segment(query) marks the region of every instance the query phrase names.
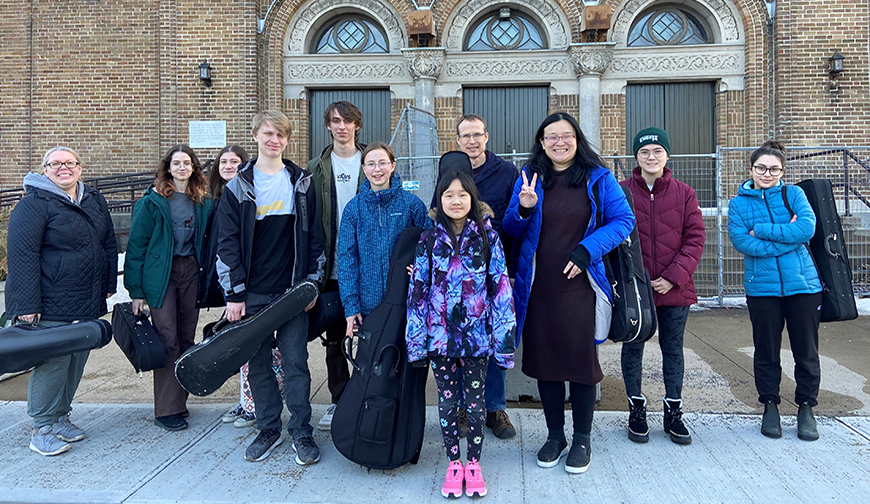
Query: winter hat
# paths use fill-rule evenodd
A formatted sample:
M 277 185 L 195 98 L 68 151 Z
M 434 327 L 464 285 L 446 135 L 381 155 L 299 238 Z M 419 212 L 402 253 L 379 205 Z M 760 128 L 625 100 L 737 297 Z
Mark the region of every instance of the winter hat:
M 651 144 L 656 144 L 662 146 L 670 157 L 670 143 L 668 133 L 663 129 L 655 127 L 650 127 L 642 130 L 635 136 L 633 143 L 633 148 L 634 156 L 637 157 L 637 153 L 644 145 Z
M 439 168 L 438 177 L 436 184 L 441 181 L 445 174 L 451 174 L 455 172 L 463 172 L 473 178 L 473 171 L 470 159 L 466 153 L 459 151 L 448 151 L 439 159 Z

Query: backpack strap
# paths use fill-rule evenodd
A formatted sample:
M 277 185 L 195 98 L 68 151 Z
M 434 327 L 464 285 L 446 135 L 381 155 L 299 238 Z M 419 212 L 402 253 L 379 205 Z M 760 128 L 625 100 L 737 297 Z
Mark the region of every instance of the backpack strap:
M 785 207 L 788 211 L 791 218 L 795 215 L 791 207 L 790 206 L 787 195 L 787 188 L 788 186 L 784 184 L 782 188 L 781 195 L 782 195 L 783 203 Z

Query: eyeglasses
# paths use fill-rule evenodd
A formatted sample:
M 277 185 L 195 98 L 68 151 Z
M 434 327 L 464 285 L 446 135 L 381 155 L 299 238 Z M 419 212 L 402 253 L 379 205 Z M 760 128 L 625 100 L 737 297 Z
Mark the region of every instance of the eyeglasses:
M 192 162 L 190 161 L 186 161 L 182 162 L 178 161 L 172 161 L 171 163 L 171 167 L 176 168 L 183 166 L 186 168 L 190 168 L 192 166 Z
M 58 170 L 63 166 L 71 170 L 76 168 L 82 164 L 77 161 L 73 161 L 59 162 L 55 161 L 55 162 L 46 163 L 44 166 L 45 168 L 49 168 L 52 170 Z
M 638 157 L 643 158 L 647 158 L 651 157 L 660 158 L 666 153 L 665 149 L 661 148 L 657 148 L 653 150 L 646 149 L 642 149 L 638 151 Z
M 376 168 L 385 169 L 391 166 L 392 162 L 383 160 L 376 163 L 374 162 L 368 162 L 363 165 L 366 169 L 372 170 Z
M 753 170 L 755 174 L 760 175 L 764 175 L 766 172 L 775 177 L 780 175 L 783 171 L 783 167 L 775 166 L 769 167 L 762 165 L 753 165 Z
M 558 143 L 559 141 L 570 142 L 575 140 L 576 135 L 572 133 L 567 133 L 569 134 L 557 135 L 553 134 L 549 135 L 543 137 L 546 142 L 552 145 Z
M 479 141 L 485 137 L 488 134 L 484 132 L 478 132 L 473 134 L 465 133 L 467 134 L 458 135 L 458 139 L 463 143 L 466 143 L 472 140 Z

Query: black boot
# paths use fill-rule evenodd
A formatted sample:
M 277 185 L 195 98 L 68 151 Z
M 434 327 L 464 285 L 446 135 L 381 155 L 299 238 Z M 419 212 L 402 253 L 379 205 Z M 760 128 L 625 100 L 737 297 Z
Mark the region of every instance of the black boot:
M 630 413 L 628 431 L 628 438 L 632 441 L 638 443 L 647 443 L 649 440 L 649 432 L 646 413 L 646 407 L 647 401 L 644 396 L 631 396 L 629 400 Z
M 669 434 L 672 442 L 683 445 L 691 444 L 692 440 L 691 435 L 688 429 L 682 421 L 682 403 L 681 399 L 671 399 L 665 398 L 663 402 L 664 418 L 663 424 L 665 432 Z
M 762 419 L 761 433 L 766 437 L 775 438 L 780 438 L 782 434 L 780 418 L 776 402 L 772 401 L 767 401 L 764 406 L 764 413 Z
M 819 439 L 816 420 L 814 418 L 812 407 L 807 403 L 800 403 L 797 419 L 798 436 L 800 440 L 810 441 L 814 441 Z

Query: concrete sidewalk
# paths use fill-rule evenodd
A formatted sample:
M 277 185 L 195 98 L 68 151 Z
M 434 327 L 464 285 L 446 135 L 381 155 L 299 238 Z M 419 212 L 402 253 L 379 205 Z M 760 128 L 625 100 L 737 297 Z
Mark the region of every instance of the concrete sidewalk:
M 388 471 L 369 470 L 345 459 L 332 445 L 329 433 L 314 431 L 323 459 L 314 466 L 297 467 L 288 441 L 274 450 L 271 457 L 261 463 L 244 462 L 243 453 L 257 431 L 220 423 L 220 417 L 232 404 L 191 404 L 190 429 L 172 434 L 152 425 L 152 405 L 110 405 L 76 404 L 72 419 L 90 435 L 65 454 L 51 458 L 33 455 L 25 443 L 30 421 L 23 402 L 0 402 L 0 500 L 4 502 L 71 503 L 331 503 L 444 502 L 439 490 L 447 464 L 437 425 L 437 409 L 429 406 L 423 451 L 419 463 Z M 536 453 L 547 436 L 542 410 L 511 409 L 510 413 L 519 434 L 513 440 L 499 440 L 488 434 L 481 463 L 489 493 L 484 499 L 502 504 L 550 502 L 559 503 L 589 502 L 666 503 L 817 502 L 866 503 L 870 490 L 870 417 L 819 417 L 820 441 L 810 443 L 797 440 L 794 417 L 784 417 L 784 438 L 774 441 L 759 434 L 759 415 L 688 413 L 685 418 L 695 434 L 692 446 L 677 446 L 660 429 L 661 413 L 650 413 L 651 441 L 644 446 L 631 443 L 625 435 L 625 412 L 597 412 L 594 423 L 592 465 L 587 473 L 573 476 L 564 471 L 564 464 L 548 470 L 536 466 Z M 314 418 L 321 416 L 326 406 L 315 406 Z M 570 432 L 570 411 L 565 429 Z

